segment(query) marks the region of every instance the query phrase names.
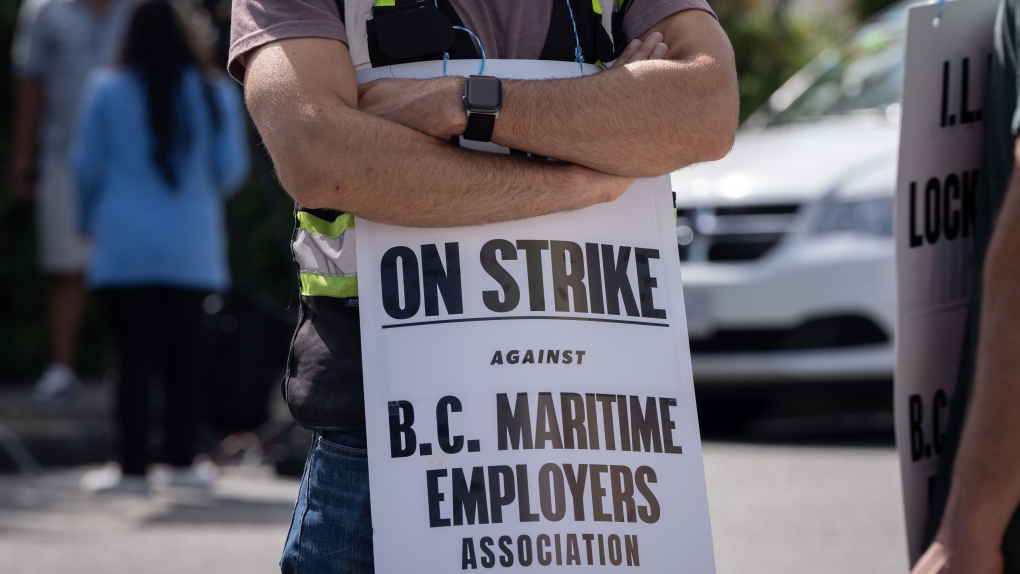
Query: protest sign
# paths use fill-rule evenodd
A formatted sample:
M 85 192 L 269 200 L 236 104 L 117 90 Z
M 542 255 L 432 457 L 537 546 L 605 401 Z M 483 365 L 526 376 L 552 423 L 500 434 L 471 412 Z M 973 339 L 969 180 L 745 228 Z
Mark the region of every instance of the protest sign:
M 926 548 L 925 531 L 934 479 L 945 442 L 946 423 L 958 378 L 968 304 L 971 296 L 971 242 L 983 136 L 982 105 L 991 57 L 992 32 L 997 0 L 962 0 L 912 7 L 909 12 L 901 125 L 900 161 L 896 196 L 896 244 L 898 283 L 897 359 L 895 381 L 896 437 L 900 456 L 910 564 L 914 564 Z
M 651 572 L 715 572 L 701 447 L 693 388 L 669 178 L 639 180 L 619 200 L 573 212 L 470 228 L 410 229 L 357 220 L 357 244 L 375 559 L 378 573 L 445 572 L 486 569 L 593 572 L 631 567 Z M 488 61 L 484 72 L 503 78 L 544 78 L 577 75 L 577 63 Z M 443 73 L 440 61 L 359 72 L 360 82 L 382 77 L 429 77 Z M 479 62 L 450 61 L 449 74 L 478 74 Z

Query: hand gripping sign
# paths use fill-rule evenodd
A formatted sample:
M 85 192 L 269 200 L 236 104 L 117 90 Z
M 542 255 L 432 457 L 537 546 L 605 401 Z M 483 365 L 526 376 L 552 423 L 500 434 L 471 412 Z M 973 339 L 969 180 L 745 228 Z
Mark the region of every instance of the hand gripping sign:
M 909 11 L 901 128 L 900 160 L 896 196 L 896 246 L 898 277 L 897 357 L 895 387 L 896 435 L 901 464 L 910 565 L 915 563 L 926 547 L 925 532 L 933 483 L 944 446 L 949 407 L 957 384 L 971 284 L 970 256 L 983 134 L 982 103 L 991 55 L 994 17 L 998 0 L 960 0 L 938 5 L 916 6 Z
M 619 200 L 573 212 L 477 227 L 438 229 L 403 228 L 357 220 L 357 249 L 375 559 L 378 573 L 432 572 L 447 573 L 468 570 L 597 572 L 624 568 L 652 572 L 713 573 L 714 562 L 702 456 L 692 379 L 669 178 L 639 179 Z M 536 79 L 577 75 L 577 63 L 488 60 L 485 72 L 503 78 Z M 432 77 L 443 74 L 441 61 L 359 71 L 361 83 L 382 77 Z M 478 61 L 449 61 L 449 74 L 477 73 Z

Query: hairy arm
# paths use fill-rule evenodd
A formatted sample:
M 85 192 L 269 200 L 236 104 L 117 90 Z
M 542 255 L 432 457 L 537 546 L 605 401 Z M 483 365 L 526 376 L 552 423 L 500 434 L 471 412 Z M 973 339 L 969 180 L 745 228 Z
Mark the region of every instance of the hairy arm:
M 1020 314 L 1020 299 L 1016 296 L 1020 280 L 1020 168 L 1020 146 L 1016 146 L 1014 171 L 1003 207 L 996 223 L 985 264 L 983 295 L 976 370 L 971 399 L 954 468 L 946 511 L 935 543 L 921 559 L 913 572 L 920 574 L 1000 574 L 1003 568 L 1001 546 L 1008 522 L 1020 503 L 1020 332 L 1015 323 Z
M 339 41 L 313 38 L 299 38 L 270 43 L 249 55 L 244 97 L 286 190 L 306 207 L 341 209 L 370 220 L 407 226 L 458 226 L 519 219 L 560 211 L 576 209 L 617 198 L 632 181 L 574 165 L 559 165 L 466 150 L 408 128 L 359 111 L 356 77 L 347 47 Z
M 27 77 L 16 80 L 15 87 L 15 102 L 13 118 L 13 132 L 10 171 L 9 175 L 12 188 L 17 195 L 27 197 L 32 195 L 34 166 L 34 158 L 40 124 L 43 92 L 41 80 Z
M 504 103 L 493 134 L 493 141 L 504 146 L 567 161 L 605 172 L 632 177 L 657 176 L 695 163 L 719 159 L 730 150 L 737 125 L 739 106 L 734 60 L 730 42 L 714 17 L 699 10 L 687 10 L 663 19 L 642 37 L 649 51 L 666 47 L 666 53 L 617 64 L 605 73 L 562 80 L 504 81 Z M 442 139 L 463 132 L 467 119 L 462 105 L 463 79 L 450 77 L 433 80 L 380 80 L 362 89 L 361 103 L 363 110 Z

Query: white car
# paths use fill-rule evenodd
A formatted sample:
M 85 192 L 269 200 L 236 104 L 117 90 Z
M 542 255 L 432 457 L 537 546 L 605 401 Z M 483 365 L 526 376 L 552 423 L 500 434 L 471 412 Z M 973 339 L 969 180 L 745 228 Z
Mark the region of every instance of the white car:
M 895 275 L 893 232 L 893 200 L 898 156 L 899 118 L 906 8 L 902 4 L 875 17 L 784 84 L 738 133 L 732 153 L 719 162 L 693 167 L 671 174 L 677 209 L 677 229 L 694 372 L 696 382 L 814 381 L 891 379 L 894 365 Z

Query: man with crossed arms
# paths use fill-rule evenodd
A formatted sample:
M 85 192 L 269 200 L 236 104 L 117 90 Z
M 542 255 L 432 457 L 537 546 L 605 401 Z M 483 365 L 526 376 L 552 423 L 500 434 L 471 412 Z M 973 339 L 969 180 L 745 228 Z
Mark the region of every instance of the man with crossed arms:
M 334 0 L 233 0 L 230 74 L 244 83 L 246 103 L 276 167 L 282 185 L 304 209 L 344 211 L 369 220 L 402 226 L 453 227 L 522 219 L 616 200 L 636 178 L 658 176 L 692 164 L 722 158 L 732 145 L 738 114 L 738 94 L 732 47 L 705 0 L 634 0 L 626 10 L 622 28 L 629 43 L 609 71 L 565 80 L 503 81 L 503 102 L 491 139 L 501 146 L 561 160 L 555 163 L 474 151 L 450 145 L 448 139 L 464 133 L 467 121 L 463 77 L 444 77 L 427 80 L 389 79 L 358 86 L 344 25 Z M 346 346 L 315 350 L 303 342 L 301 324 L 290 357 L 289 377 L 344 397 L 343 405 L 317 423 L 296 417 L 316 432 L 281 565 L 284 572 L 373 572 L 362 390 L 360 378 L 360 337 L 353 333 Z M 465 27 L 478 34 L 488 58 L 538 59 L 555 3 L 567 0 L 451 0 Z M 302 319 L 319 332 L 337 326 L 333 319 L 316 321 L 317 305 L 302 298 Z M 330 362 L 357 362 L 357 381 L 329 380 Z

